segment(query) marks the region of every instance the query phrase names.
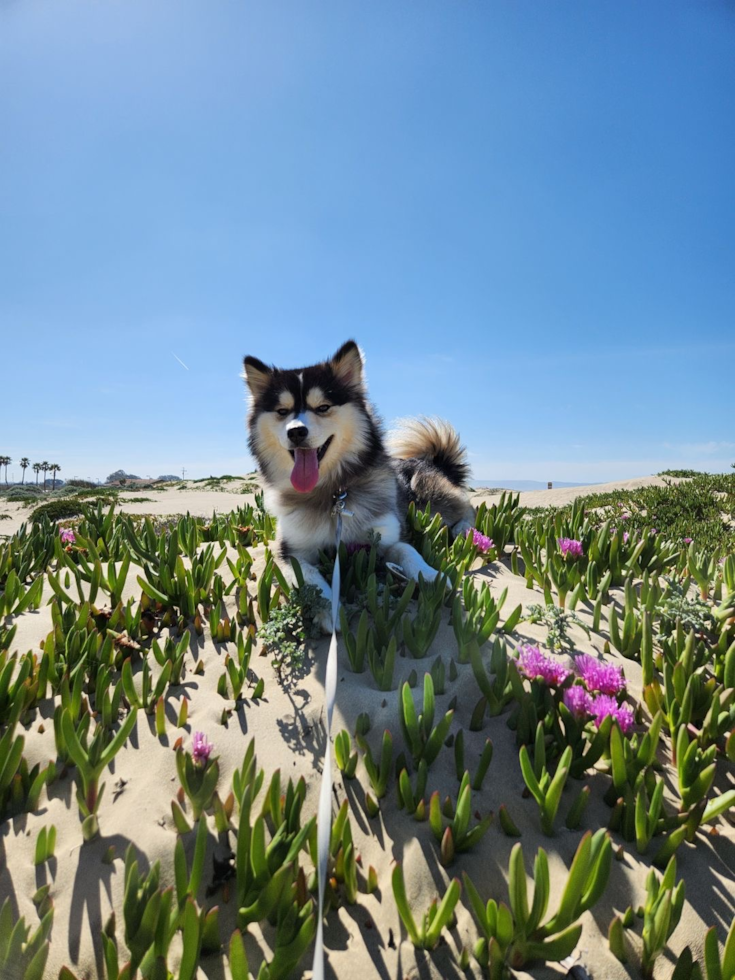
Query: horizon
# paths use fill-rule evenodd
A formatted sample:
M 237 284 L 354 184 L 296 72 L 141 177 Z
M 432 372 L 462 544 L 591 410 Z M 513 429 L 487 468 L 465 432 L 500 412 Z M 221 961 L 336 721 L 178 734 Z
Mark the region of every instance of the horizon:
M 471 475 L 470 484 L 473 488 L 494 488 L 514 490 L 546 489 L 548 483 L 552 483 L 554 488 L 566 488 L 599 485 L 633 479 L 667 474 L 661 471 L 654 473 L 638 473 L 633 476 L 607 480 L 584 481 L 580 480 L 541 480 L 533 478 L 522 479 L 515 477 L 497 478 Z M 244 479 L 258 471 L 255 467 L 242 473 L 204 474 L 197 476 L 187 474 L 181 476 L 171 473 L 144 476 L 133 469 L 127 470 L 123 467 L 117 467 L 126 472 L 126 478 L 153 482 L 166 478 L 177 481 L 215 479 L 231 476 L 237 479 Z M 56 483 L 62 485 L 70 480 L 83 480 L 101 485 L 105 485 L 109 476 L 117 470 L 113 470 L 111 474 L 104 478 L 76 474 L 63 477 L 57 476 Z M 37 485 L 34 477 L 28 478 L 22 483 L 20 478 L 14 478 L 12 464 L 8 464 L 7 485 Z M 732 467 L 722 470 L 698 471 L 712 474 L 729 473 Z M 6 485 L 3 467 L 0 476 L 0 484 Z M 45 485 L 52 483 L 52 477 L 46 476 Z M 38 486 L 44 486 L 43 478 L 39 476 Z M 26 471 L 26 478 L 31 470 L 32 464 Z M 680 469 L 677 467 L 671 467 L 667 469 Z
M 0 166 L 0 309 L 7 412 L 0 433 L 1 454 L 58 463 L 61 478 L 114 472 L 211 474 L 249 472 L 241 357 L 249 353 L 283 368 L 322 360 L 353 336 L 366 351 L 370 398 L 386 420 L 418 414 L 445 416 L 458 428 L 475 474 L 503 473 L 503 479 L 598 483 L 681 469 L 728 473 L 735 456 L 735 404 L 726 395 L 735 347 L 735 191 L 735 123 L 728 94 L 735 91 L 735 7 L 673 0 L 601 5 L 457 5 L 431 0 L 415 9 L 379 0 L 367 7 L 354 0 L 319 0 L 307 10 L 293 0 L 243 7 L 232 0 L 211 7 L 163 0 L 99 6 L 89 0 L 29 1 L 0 7 L 0 85 L 14 96 L 1 106 L 5 149 Z

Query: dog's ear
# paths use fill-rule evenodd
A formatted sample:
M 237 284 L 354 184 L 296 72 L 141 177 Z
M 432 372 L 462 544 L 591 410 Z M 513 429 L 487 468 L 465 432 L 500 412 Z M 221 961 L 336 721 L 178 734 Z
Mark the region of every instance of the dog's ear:
M 271 380 L 272 374 L 272 369 L 256 358 L 251 356 L 244 357 L 244 377 L 252 395 L 256 398 L 263 394 Z
M 353 339 L 343 344 L 333 357 L 330 363 L 336 377 L 344 384 L 352 387 L 359 388 L 363 386 L 363 359 L 361 351 Z

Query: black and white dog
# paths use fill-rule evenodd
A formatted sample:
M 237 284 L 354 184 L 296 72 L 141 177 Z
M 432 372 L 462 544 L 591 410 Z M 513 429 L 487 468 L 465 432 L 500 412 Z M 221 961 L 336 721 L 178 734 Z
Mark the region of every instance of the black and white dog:
M 386 559 L 400 566 L 408 578 L 435 578 L 437 574 L 405 539 L 405 514 L 410 501 L 439 513 L 456 536 L 471 528 L 475 515 L 465 486 L 470 472 L 465 451 L 455 430 L 445 421 L 423 418 L 404 420 L 385 442 L 381 425 L 368 402 L 364 383 L 362 354 L 355 341 L 347 341 L 330 360 L 300 369 L 278 369 L 250 356 L 244 359 L 245 377 L 251 395 L 248 418 L 249 445 L 262 473 L 266 505 L 277 518 L 277 553 L 287 569 L 291 555 L 299 561 L 306 581 L 319 586 L 327 599 L 331 601 L 331 589 L 316 567 L 319 551 L 335 547 L 334 499 L 338 493 L 347 493 L 345 504 L 352 516 L 343 521 L 342 540 L 346 543 L 365 543 L 371 531 L 381 536 L 379 546 Z M 331 613 L 325 610 L 321 626 L 331 631 Z

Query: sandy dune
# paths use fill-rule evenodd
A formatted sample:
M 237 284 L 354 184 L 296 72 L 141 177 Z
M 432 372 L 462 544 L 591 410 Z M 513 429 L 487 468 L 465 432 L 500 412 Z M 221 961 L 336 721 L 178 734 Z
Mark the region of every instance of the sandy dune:
M 10 895 L 14 910 L 32 924 L 38 919 L 30 898 L 44 880 L 50 882 L 56 909 L 46 978 L 56 977 L 62 964 L 88 980 L 103 976 L 99 932 L 113 909 L 117 915 L 119 944 L 122 949 L 123 856 L 129 841 L 135 844 L 144 868 L 160 859 L 163 885 L 172 883 L 175 831 L 170 808 L 178 787 L 172 743 L 181 735 L 189 746 L 193 731 L 204 731 L 220 759 L 220 795 L 224 798 L 251 736 L 267 778 L 279 767 L 284 780 L 306 778 L 308 814 L 315 812 L 323 745 L 323 686 L 327 639 L 312 645 L 302 672 L 279 679 L 268 659 L 254 655 L 251 665 L 266 683 L 263 701 L 225 701 L 216 691 L 228 647 L 211 641 L 208 633 L 192 642 L 182 685 L 167 692 L 168 735 L 157 738 L 152 717 L 141 712 L 132 736 L 103 777 L 108 786 L 100 810 L 101 837 L 83 845 L 72 772 L 43 792 L 38 810 L 0 824 L 0 903 Z M 417 952 L 405 938 L 391 892 L 390 879 L 394 859 L 403 861 L 414 909 L 423 911 L 451 877 L 467 869 L 483 897 L 507 901 L 506 876 L 513 839 L 504 835 L 497 820 L 478 846 L 444 870 L 430 828 L 397 808 L 395 789 L 390 789 L 375 820 L 365 814 L 364 794 L 369 783 L 361 760 L 355 781 L 335 775 L 334 804 L 349 799 L 353 832 L 365 873 L 372 864 L 378 871 L 379 891 L 330 913 L 325 934 L 329 978 L 462 978 L 457 956 L 463 946 L 470 948 L 478 935 L 464 895 L 455 926 L 433 954 Z M 553 839 L 541 835 L 537 805 L 525 796 L 515 740 L 503 714 L 485 721 L 482 731 L 469 732 L 469 717 L 479 695 L 470 665 L 457 665 L 458 676 L 437 699 L 437 717 L 455 697 L 458 703 L 452 733 L 464 729 L 466 760 L 474 767 L 487 737 L 492 738 L 495 754 L 481 791 L 473 793 L 472 809 L 483 815 L 505 803 L 519 827 L 529 875 L 539 845 L 550 854 L 553 909 L 583 830 L 606 826 L 611 812 L 601 799 L 608 781 L 602 774 L 588 780 L 593 795 L 579 831 L 558 830 Z M 676 954 L 687 942 L 699 954 L 708 925 L 728 926 L 735 912 L 735 829 L 722 819 L 717 837 L 699 832 L 696 845 L 683 845 L 678 852 L 679 872 L 687 882 L 688 902 L 670 946 Z M 627 843 L 621 861 L 614 861 L 606 894 L 583 918 L 584 928 L 578 948 L 564 967 L 535 967 L 528 975 L 539 978 L 563 976 L 572 962 L 582 963 L 594 980 L 617 980 L 638 974 L 620 965 L 607 950 L 607 929 L 612 916 L 643 901 L 648 863 Z M 393 691 L 379 692 L 370 673 L 352 674 L 342 646 L 334 734 L 343 728 L 353 734 L 358 713 L 367 711 L 373 724 L 368 739 L 376 753 L 385 727 L 393 733 L 397 753 L 401 748 L 397 687 L 415 668 L 420 678 L 438 656 L 448 669 L 457 646 L 446 616 L 427 659 L 398 659 Z M 121 509 L 134 513 L 207 515 L 229 511 L 250 496 L 186 488 L 143 493 L 156 502 L 121 503 Z M 506 615 L 517 605 L 544 601 L 538 590 L 528 590 L 503 561 L 476 570 L 497 595 L 507 586 Z M 51 700 L 46 701 L 25 732 L 28 763 L 55 758 Z M 222 939 L 226 944 L 234 927 L 236 910 L 221 892 L 205 899 L 217 840 L 212 819 L 200 902 L 220 905 Z M 662 481 L 651 477 L 609 485 L 520 494 L 523 505 L 563 503 L 584 492 L 652 485 Z M 17 650 L 37 649 L 52 626 L 46 606 L 18 618 Z M 458 788 L 452 749 L 443 749 L 430 771 L 429 788 L 455 796 Z M 31 860 L 38 831 L 53 824 L 57 827 L 56 860 L 39 870 Z M 573 626 L 576 650 L 601 655 L 607 633 L 588 635 Z M 640 666 L 613 653 L 605 658 L 623 666 L 631 695 L 640 695 Z M 247 945 L 254 971 L 272 934 L 255 928 Z M 217 957 L 202 958 L 199 977 L 221 980 L 230 975 Z M 511 644 L 544 639 L 544 629 L 521 622 Z M 183 731 L 173 724 L 182 696 L 190 700 L 189 721 Z M 23 515 L 16 505 L 3 505 L 14 517 L 2 524 L 4 533 L 19 525 Z M 663 957 L 655 976 L 666 978 L 672 962 Z M 580 784 L 565 792 L 561 813 L 566 811 Z M 140 595 L 134 574 L 130 573 L 126 594 Z M 591 609 L 578 607 L 581 619 L 591 625 Z M 116 848 L 113 864 L 102 860 L 111 844 Z M 674 772 L 665 766 L 669 800 Z M 232 710 L 226 726 L 221 723 L 224 708 Z M 481 976 L 472 959 L 469 976 Z M 193 833 L 185 840 L 188 854 L 193 846 Z M 263 567 L 260 547 L 255 570 Z

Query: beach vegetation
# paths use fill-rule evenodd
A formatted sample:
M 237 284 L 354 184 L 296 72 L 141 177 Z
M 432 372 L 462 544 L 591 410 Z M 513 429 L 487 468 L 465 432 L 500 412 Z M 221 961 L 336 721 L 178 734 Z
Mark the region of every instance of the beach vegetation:
M 546 915 L 543 858 L 538 859 L 530 898 L 521 854 L 513 850 L 509 902 L 485 903 L 466 886 L 479 931 L 475 957 L 490 976 L 505 976 L 533 961 L 562 959 L 592 922 L 583 915 L 609 871 L 610 850 L 634 844 L 641 866 L 667 870 L 680 847 L 688 856 L 735 806 L 729 783 L 735 756 L 735 559 L 728 549 L 734 494 L 730 480 L 701 476 L 645 496 L 630 491 L 600 502 L 590 497 L 567 508 L 530 512 L 512 494 L 478 511 L 475 530 L 454 540 L 430 512 L 409 512 L 410 535 L 419 550 L 445 572 L 434 582 L 406 583 L 380 559 L 375 541 L 341 549 L 343 664 L 362 677 L 345 676 L 367 696 L 345 703 L 345 729 L 334 738 L 340 793 L 331 830 L 326 916 L 379 890 L 385 866 L 363 873 L 360 852 L 410 819 L 419 843 L 435 840 L 438 863 L 467 869 L 466 860 L 485 861 L 492 807 L 498 809 L 495 767 L 511 767 L 524 797 L 499 806 L 500 833 L 527 836 L 535 825 L 550 836 L 563 824 L 579 848 L 557 915 Z M 166 975 L 169 946 L 183 949 L 181 976 L 194 977 L 200 956 L 221 948 L 221 929 L 238 925 L 228 944 L 233 975 L 246 976 L 246 957 L 262 927 L 268 939 L 259 977 L 287 976 L 307 951 L 316 930 L 315 821 L 306 817 L 312 802 L 304 779 L 285 779 L 292 756 L 266 781 L 251 740 L 230 781 L 220 740 L 240 733 L 217 728 L 218 760 L 209 740 L 191 726 L 208 724 L 201 710 L 204 683 L 227 701 L 222 724 L 235 712 L 244 729 L 255 730 L 268 671 L 294 665 L 304 674 L 319 659 L 324 602 L 294 564 L 287 575 L 267 549 L 276 529 L 260 498 L 227 514 L 140 516 L 120 512 L 119 489 L 66 486 L 45 492 L 45 503 L 75 508 L 73 517 L 42 510 L 0 546 L 0 820 L 23 814 L 33 832 L 30 858 L 53 853 L 63 865 L 68 841 L 54 848 L 39 808 L 43 789 L 75 775 L 83 841 L 95 836 L 106 819 L 105 769 L 125 743 L 125 761 L 137 748 L 134 718 L 149 716 L 147 751 L 163 752 L 173 734 L 168 775 L 181 783 L 167 819 L 177 838 L 170 863 L 148 864 L 136 849 L 126 854 L 124 943 L 110 921 L 103 942 L 107 976 Z M 409 908 L 403 863 L 393 872 L 394 900 L 411 943 L 435 949 L 460 900 L 458 880 L 419 917 Z M 651 887 L 644 922 L 646 970 L 656 969 L 671 933 L 680 892 L 667 886 Z M 703 963 L 681 959 L 680 976 L 722 972 L 733 957 L 708 936 Z M 52 717 L 57 758 L 44 768 L 31 757 L 30 725 L 40 729 Z M 199 906 L 214 830 L 218 840 L 210 894 L 222 893 L 223 909 Z M 609 949 L 632 959 L 628 913 L 613 919 Z M 598 818 L 599 789 L 610 811 L 606 830 L 582 836 L 579 828 Z M 304 752 L 313 726 L 295 730 L 281 718 L 282 733 Z M 26 650 L 24 626 L 44 618 L 42 641 Z M 511 575 L 530 600 L 510 609 Z M 523 634 L 528 621 L 546 627 L 542 643 Z M 264 650 L 269 656 L 257 678 L 251 667 Z M 402 727 L 400 751 L 385 723 Z M 422 680 L 412 661 L 431 656 Z M 39 916 L 51 910 L 48 893 L 39 899 Z M 720 531 L 705 497 L 715 499 Z M 371 739 L 366 708 L 380 733 Z M 519 757 L 507 752 L 514 736 Z
M 522 845 L 518 843 L 512 848 L 508 876 L 509 904 L 489 899 L 486 903 L 480 896 L 466 871 L 463 878 L 471 908 L 481 933 L 474 950 L 475 957 L 492 980 L 507 980 L 514 971 L 533 961 L 558 962 L 568 957 L 577 945 L 582 931 L 579 918 L 600 899 L 606 887 L 611 866 L 612 848 L 610 838 L 603 829 L 593 835 L 589 831 L 583 835 L 573 859 L 556 913 L 545 921 L 551 891 L 548 858 L 543 848 L 539 848 L 534 864 L 533 889 L 530 904 Z
M 443 929 L 449 926 L 453 920 L 455 909 L 461 895 L 461 885 L 458 878 L 454 878 L 449 884 L 440 903 L 438 899 L 433 900 L 427 911 L 420 916 L 420 924 L 417 924 L 408 901 L 402 864 L 397 861 L 392 874 L 392 883 L 394 899 L 402 922 L 410 940 L 418 949 L 433 950 L 438 943 Z

